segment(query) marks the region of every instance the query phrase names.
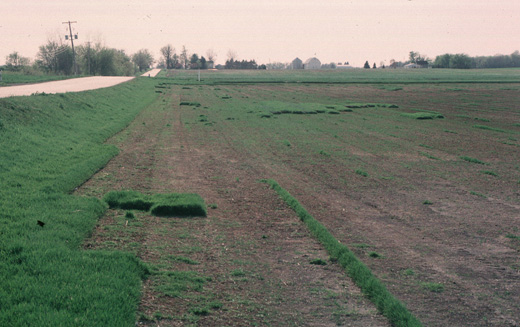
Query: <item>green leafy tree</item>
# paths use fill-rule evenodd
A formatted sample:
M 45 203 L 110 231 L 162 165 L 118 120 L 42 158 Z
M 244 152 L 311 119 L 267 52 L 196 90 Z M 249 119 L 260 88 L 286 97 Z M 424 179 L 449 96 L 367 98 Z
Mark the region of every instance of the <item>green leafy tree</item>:
M 200 68 L 199 56 L 195 53 L 190 57 L 190 68 L 192 69 L 196 69 Z
M 440 55 L 435 58 L 433 65 L 434 68 L 449 68 L 450 66 L 451 54 L 442 54 L 444 55 Z
M 58 61 L 57 56 L 58 50 L 60 47 L 57 41 L 48 40 L 47 44 L 40 46 L 37 55 L 37 65 L 44 70 L 48 72 L 53 72 L 53 73 L 57 72 Z
M 205 57 L 203 56 L 201 56 L 200 61 L 200 68 L 202 69 L 206 69 L 208 68 L 207 63 L 207 61 Z
M 25 67 L 30 65 L 30 59 L 25 57 L 20 56 L 18 52 L 15 51 L 7 56 L 6 57 L 6 65 L 8 70 L 13 70 L 17 71 L 22 69 L 21 68 Z
M 472 61 L 470 57 L 468 55 L 464 54 L 454 54 L 450 59 L 450 68 L 461 69 L 468 69 L 472 67 Z
M 139 71 L 145 71 L 149 69 L 152 65 L 154 61 L 153 57 L 149 52 L 147 49 L 141 49 L 131 57 L 133 62 L 137 67 Z
M 370 66 L 367 60 L 364 65 L 365 70 L 366 69 L 370 69 Z

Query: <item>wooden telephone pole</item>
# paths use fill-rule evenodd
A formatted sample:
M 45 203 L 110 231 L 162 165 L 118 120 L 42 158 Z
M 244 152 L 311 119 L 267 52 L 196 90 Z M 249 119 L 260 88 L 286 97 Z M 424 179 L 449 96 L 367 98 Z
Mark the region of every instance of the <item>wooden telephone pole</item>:
M 73 43 L 74 38 L 72 33 L 71 26 L 72 23 L 78 23 L 75 21 L 70 21 L 66 22 L 63 22 L 63 24 L 68 24 L 69 26 L 69 33 L 72 47 L 73 55 L 73 67 L 74 75 L 76 75 L 77 74 L 76 63 L 75 53 L 74 42 Z

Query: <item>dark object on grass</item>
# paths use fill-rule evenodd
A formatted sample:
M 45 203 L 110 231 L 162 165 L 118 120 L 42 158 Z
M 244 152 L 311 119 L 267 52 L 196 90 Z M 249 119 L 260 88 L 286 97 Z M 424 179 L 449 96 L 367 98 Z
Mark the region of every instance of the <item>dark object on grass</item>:
M 44 227 L 45 223 L 39 220 L 37 220 L 37 224 L 41 227 Z

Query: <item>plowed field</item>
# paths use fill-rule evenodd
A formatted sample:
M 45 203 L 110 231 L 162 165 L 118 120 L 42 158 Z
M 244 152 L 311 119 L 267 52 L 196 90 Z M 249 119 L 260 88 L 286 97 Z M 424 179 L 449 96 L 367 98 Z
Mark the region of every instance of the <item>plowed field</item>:
M 169 326 L 192 324 L 211 326 L 237 325 L 388 326 L 388 322 L 349 279 L 344 270 L 329 259 L 326 252 L 283 201 L 259 179 L 274 178 L 342 243 L 347 245 L 426 326 L 518 326 L 520 322 L 520 123 L 520 90 L 517 84 L 424 84 L 387 87 L 381 85 L 267 84 L 181 86 L 164 82 L 160 102 L 143 112 L 128 128 L 108 141 L 120 147 L 121 153 L 77 192 L 100 197 L 111 189 L 132 189 L 147 193 L 187 192 L 200 194 L 210 206 L 208 218 L 159 218 L 136 212 L 136 219 L 126 219 L 124 211 L 111 209 L 85 244 L 86 248 L 117 248 L 133 252 L 159 272 L 145 282 L 138 324 Z M 413 114 L 435 113 L 436 119 L 417 119 Z

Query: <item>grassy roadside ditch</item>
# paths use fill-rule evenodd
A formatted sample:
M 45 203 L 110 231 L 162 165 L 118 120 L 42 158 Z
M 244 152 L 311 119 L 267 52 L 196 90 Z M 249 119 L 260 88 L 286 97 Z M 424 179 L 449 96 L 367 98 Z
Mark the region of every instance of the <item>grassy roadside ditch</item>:
M 0 99 L 0 326 L 129 326 L 135 324 L 135 311 L 139 300 L 141 280 L 149 271 L 131 254 L 113 251 L 82 251 L 81 243 L 92 231 L 98 219 L 108 207 L 100 199 L 74 196 L 70 193 L 106 164 L 119 151 L 113 146 L 103 144 L 105 140 L 127 126 L 140 111 L 155 100 L 154 81 L 149 79 L 138 79 L 112 88 L 85 92 Z
M 296 213 L 307 226 L 315 237 L 322 243 L 330 255 L 332 260 L 337 261 L 345 270 L 354 282 L 375 305 L 382 314 L 387 317 L 393 326 L 403 327 L 422 326 L 419 320 L 409 312 L 405 305 L 395 298 L 377 278 L 372 273 L 369 268 L 365 265 L 344 245 L 339 242 L 324 226 L 308 213 L 302 205 L 288 192 L 279 185 L 275 180 L 270 179 L 261 181 L 270 185 L 280 196 Z

